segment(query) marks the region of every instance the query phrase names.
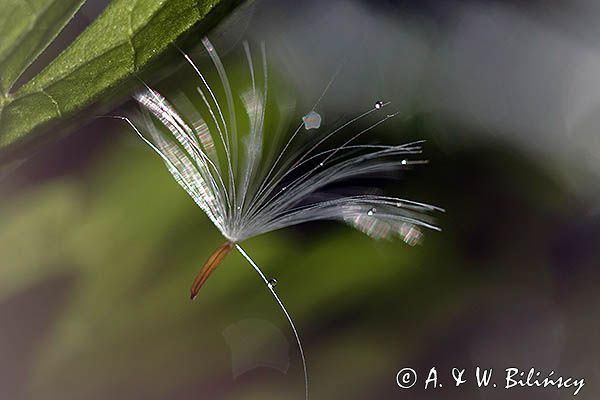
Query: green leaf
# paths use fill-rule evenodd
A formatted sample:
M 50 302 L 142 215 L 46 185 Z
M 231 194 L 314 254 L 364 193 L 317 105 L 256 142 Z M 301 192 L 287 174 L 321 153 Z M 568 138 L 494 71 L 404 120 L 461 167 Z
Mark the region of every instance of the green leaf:
M 96 21 L 92 24 L 61 54 L 42 72 L 12 95 L 3 97 L 0 103 L 0 150 L 29 138 L 36 132 L 91 106 L 135 78 L 138 74 L 144 71 L 152 61 L 167 50 L 172 43 L 193 29 L 205 32 L 211 27 L 228 11 L 238 4 L 239 0 L 114 0 Z
M 7 95 L 15 82 L 25 70 L 53 40 L 84 3 L 84 0 L 5 0 L 0 3 L 0 37 L 4 38 L 0 44 L 0 93 Z

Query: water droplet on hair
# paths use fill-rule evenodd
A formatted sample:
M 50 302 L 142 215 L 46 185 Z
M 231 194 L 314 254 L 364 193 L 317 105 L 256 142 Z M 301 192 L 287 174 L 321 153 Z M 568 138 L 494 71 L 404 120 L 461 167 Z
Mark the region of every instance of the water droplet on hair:
M 405 159 L 404 158 L 401 162 L 402 165 L 407 165 L 408 163 L 409 162 Z
M 325 163 L 321 162 L 319 164 L 320 167 L 324 166 L 324 164 Z
M 319 128 L 322 120 L 321 115 L 314 111 L 310 111 L 309 113 L 302 117 L 303 122 L 306 130 L 315 129 Z
M 367 215 L 371 216 L 375 214 L 376 212 L 376 208 L 374 207 L 370 209 L 369 210 L 367 213 Z
M 277 286 L 277 282 L 278 283 L 276 279 L 274 278 L 272 278 L 268 280 L 268 286 L 271 290 L 272 289 Z
M 374 108 L 376 109 L 380 109 L 384 106 L 384 102 L 380 100 L 376 102 L 375 101 Z

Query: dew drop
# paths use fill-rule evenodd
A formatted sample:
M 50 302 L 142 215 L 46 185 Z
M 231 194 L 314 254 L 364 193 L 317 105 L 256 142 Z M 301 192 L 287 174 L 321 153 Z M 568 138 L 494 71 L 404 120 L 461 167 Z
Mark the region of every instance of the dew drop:
M 375 214 L 376 212 L 376 208 L 374 207 L 370 209 L 369 210 L 367 213 L 367 215 L 371 216 Z
M 314 111 L 310 111 L 309 113 L 302 117 L 304 124 L 306 130 L 314 129 L 318 129 L 320 127 L 322 119 L 320 115 L 316 112 Z
M 272 278 L 268 280 L 268 286 L 271 290 L 272 289 L 277 286 L 277 282 L 278 283 L 276 279 L 274 278 Z
M 376 109 L 380 109 L 384 106 L 384 102 L 380 100 L 376 102 L 375 101 L 374 108 Z
M 402 165 L 407 165 L 408 163 L 409 162 L 405 159 L 404 158 L 401 162 Z

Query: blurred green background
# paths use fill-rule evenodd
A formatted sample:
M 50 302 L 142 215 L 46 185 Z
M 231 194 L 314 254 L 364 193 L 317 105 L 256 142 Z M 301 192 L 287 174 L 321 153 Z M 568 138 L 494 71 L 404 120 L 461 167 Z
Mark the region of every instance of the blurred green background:
M 502 391 L 478 390 L 474 384 L 453 389 L 450 368 L 529 368 L 587 379 L 579 398 L 598 398 L 600 313 L 598 264 L 600 227 L 592 183 L 586 192 L 575 191 L 560 172 L 510 140 L 480 134 L 478 126 L 446 122 L 442 125 L 431 113 L 415 111 L 373 133 L 372 141 L 394 143 L 426 138 L 425 156 L 431 163 L 408 172 L 389 186 L 391 193 L 445 207 L 446 213 L 437 217 L 442 233 L 427 232 L 422 246 L 373 240 L 338 223 L 314 223 L 275 232 L 250 240 L 243 246 L 270 276 L 278 278 L 277 290 L 294 317 L 306 350 L 311 394 L 314 399 L 404 398 L 409 399 L 571 399 L 572 390 L 538 389 Z M 250 266 L 234 251 L 220 266 L 193 302 L 188 301 L 188 287 L 201 264 L 224 239 L 170 176 L 161 162 L 131 131 L 114 121 L 98 120 L 67 137 L 49 145 L 0 182 L 0 399 L 303 399 L 301 361 L 286 320 Z M 424 391 L 422 383 L 404 392 L 395 384 L 396 372 L 405 367 L 415 368 L 421 377 L 435 365 L 445 387 Z

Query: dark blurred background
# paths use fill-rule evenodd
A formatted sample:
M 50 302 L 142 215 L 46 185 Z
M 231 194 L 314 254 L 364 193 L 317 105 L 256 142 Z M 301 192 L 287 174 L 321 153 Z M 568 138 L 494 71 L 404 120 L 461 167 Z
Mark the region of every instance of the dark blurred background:
M 279 282 L 277 289 L 294 317 L 304 341 L 313 399 L 571 399 L 573 390 L 551 388 L 512 390 L 478 389 L 473 382 L 454 389 L 449 373 L 452 368 L 520 368 L 586 379 L 578 398 L 595 399 L 600 395 L 600 336 L 599 203 L 600 51 L 597 38 L 600 7 L 596 1 L 285 1 L 271 0 L 247 4 L 209 36 L 226 57 L 239 51 L 240 40 L 265 41 L 272 66 L 295 89 L 298 113 L 309 108 L 339 65 L 343 67 L 319 109 L 325 122 L 335 116 L 353 116 L 380 99 L 389 100 L 402 116 L 372 133 L 371 142 L 396 143 L 426 138 L 424 158 L 430 163 L 411 169 L 387 186 L 393 193 L 446 208 L 437 221 L 443 232 L 426 232 L 422 246 L 411 247 L 401 242 L 377 242 L 341 224 L 315 223 L 275 232 L 248 241 L 244 248 Z M 156 158 L 131 131 L 111 120 L 98 120 L 49 145 L 0 182 L 0 399 L 302 399 L 304 394 L 300 359 L 287 322 L 254 272 L 238 254 L 229 255 L 192 304 L 188 299 L 188 286 L 202 262 L 224 240 Z M 32 70 L 42 67 L 104 8 L 105 1 L 90 1 Z M 412 366 L 422 378 L 415 388 L 403 390 L 396 385 L 396 372 Z M 423 390 L 423 375 L 435 365 L 444 388 Z M 167 94 L 190 81 L 166 77 L 159 84 Z M 190 48 L 201 65 L 207 57 Z M 127 103 L 112 113 L 128 112 Z

